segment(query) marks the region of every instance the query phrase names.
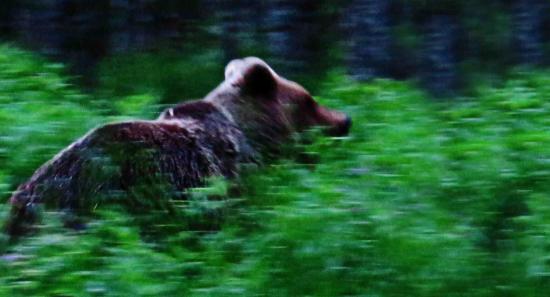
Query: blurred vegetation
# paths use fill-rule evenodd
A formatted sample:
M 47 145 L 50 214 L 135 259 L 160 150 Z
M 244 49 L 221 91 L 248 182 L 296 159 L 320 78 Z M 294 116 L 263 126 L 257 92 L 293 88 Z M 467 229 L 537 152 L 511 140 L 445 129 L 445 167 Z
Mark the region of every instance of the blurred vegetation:
M 99 77 L 98 96 L 105 98 L 119 98 L 130 95 L 141 94 L 150 94 L 159 98 L 160 103 L 175 103 L 185 99 L 197 99 L 201 98 L 223 80 L 224 67 L 218 62 L 222 53 L 212 50 L 203 50 L 190 49 L 181 51 L 185 54 L 169 51 L 154 53 L 140 53 L 116 55 L 103 61 L 99 67 Z
M 31 174 L 34 169 L 68 144 L 68 140 L 74 139 L 99 122 L 98 114 L 90 108 L 90 98 L 69 85 L 66 79 L 61 76 L 63 65 L 48 63 L 28 53 L 6 46 L 0 46 L 0 106 L 0 172 L 1 179 L 0 184 L 4 185 L 3 190 L 7 190 L 5 185 L 18 183 Z
M 244 175 L 234 186 L 215 179 L 210 188 L 194 189 L 187 206 L 179 208 L 184 222 L 153 211 L 145 219 L 116 208 L 97 210 L 98 217 L 86 231 L 76 233 L 62 228 L 54 212 L 46 212 L 42 233 L 7 247 L 0 261 L 0 296 L 486 296 L 546 296 L 549 288 L 550 224 L 550 129 L 550 72 L 542 71 L 529 73 L 513 72 L 500 87 L 478 84 L 469 97 L 450 101 L 434 100 L 408 83 L 380 79 L 364 84 L 353 83 L 336 70 L 323 83 L 317 99 L 325 105 L 349 112 L 355 122 L 349 138 L 316 138 L 315 142 L 301 149 L 319 161 L 314 164 L 299 164 L 289 158 Z M 4 198 L 42 163 L 94 125 L 130 116 L 153 117 L 160 103 L 174 102 L 173 96 L 201 96 L 188 90 L 196 78 L 207 89 L 220 78 L 221 70 L 194 68 L 185 60 L 163 70 L 152 60 L 128 68 L 105 67 L 106 78 L 96 95 L 85 95 L 67 82 L 61 65 L 53 64 L 9 46 L 1 46 L 0 53 L 0 189 Z M 193 219 L 201 220 L 214 211 L 218 232 L 194 232 L 184 224 Z M 154 239 L 142 236 L 147 225 L 164 233 Z M 129 75 L 150 68 L 150 76 Z M 9 206 L 0 205 L 0 218 L 5 217 Z

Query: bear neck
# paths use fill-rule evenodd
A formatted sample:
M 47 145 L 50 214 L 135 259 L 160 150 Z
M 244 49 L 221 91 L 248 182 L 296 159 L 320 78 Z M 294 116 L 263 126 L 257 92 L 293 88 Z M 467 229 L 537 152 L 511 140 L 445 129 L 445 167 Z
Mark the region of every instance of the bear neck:
M 210 103 L 222 114 L 242 131 L 246 137 L 248 144 L 264 159 L 273 159 L 280 155 L 282 145 L 289 139 L 291 132 L 289 128 L 288 121 L 283 117 L 284 113 L 277 108 L 282 108 L 276 104 L 260 104 L 256 103 L 263 98 L 250 97 L 242 93 L 242 88 L 237 85 L 233 85 L 226 81 L 219 86 L 205 97 L 202 102 Z
M 261 159 L 259 151 L 251 143 L 242 127 L 236 123 L 231 115 L 227 111 L 212 103 L 202 100 L 183 103 L 168 109 L 163 112 L 158 120 L 176 120 L 183 121 L 192 120 L 198 123 L 203 127 L 202 131 L 206 134 L 213 135 L 222 135 L 233 142 L 238 152 L 238 163 L 261 163 Z

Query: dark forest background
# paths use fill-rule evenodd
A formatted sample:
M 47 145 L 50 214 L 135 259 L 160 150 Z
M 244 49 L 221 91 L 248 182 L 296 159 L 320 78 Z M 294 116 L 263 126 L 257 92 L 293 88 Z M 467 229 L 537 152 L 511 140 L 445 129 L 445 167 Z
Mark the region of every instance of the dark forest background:
M 188 0 L 184 1 L 138 0 L 0 0 L 0 200 L 6 202 L 18 185 L 28 179 L 38 167 L 83 134 L 103 123 L 133 119 L 153 119 L 168 105 L 204 96 L 223 80 L 223 67 L 232 58 L 254 55 L 264 58 L 277 72 L 306 86 L 320 104 L 348 113 L 354 120 L 349 137 L 321 137 L 317 128 L 296 137 L 302 141 L 286 149 L 280 158 L 260 168 L 245 168 L 237 180 L 209 179 L 204 187 L 188 190 L 185 201 L 145 195 L 138 201 L 113 201 L 105 197 L 91 197 L 88 228 L 79 232 L 63 228 L 59 213 L 46 208 L 37 233 L 12 244 L 0 233 L 0 297 L 35 296 L 403 296 L 542 297 L 550 293 L 550 27 L 550 2 L 541 0 L 384 0 L 263 0 Z M 10 209 L 8 203 L 0 203 L 0 223 L 5 221 Z M 170 214 L 153 205 L 157 202 L 170 208 Z
M 358 80 L 368 80 L 375 77 L 384 77 L 400 79 L 417 79 L 436 95 L 448 95 L 469 86 L 472 80 L 477 80 L 480 74 L 490 76 L 502 74 L 511 67 L 519 65 L 536 66 L 549 65 L 550 21 L 549 2 L 545 0 L 486 0 L 482 1 L 432 0 L 357 0 L 353 1 L 277 0 L 256 1 L 250 0 L 221 1 L 211 0 L 167 1 L 143 0 L 130 1 L 116 0 L 83 1 L 79 0 L 3 0 L 0 9 L 0 37 L 8 41 L 13 41 L 70 65 L 73 71 L 88 82 L 92 82 L 97 65 L 106 58 L 118 55 L 165 50 L 184 52 L 192 47 L 204 49 L 219 49 L 222 53 L 216 62 L 222 64 L 233 58 L 245 55 L 259 55 L 272 62 L 279 71 L 288 76 L 303 74 L 321 75 L 331 67 L 345 67 L 348 73 Z

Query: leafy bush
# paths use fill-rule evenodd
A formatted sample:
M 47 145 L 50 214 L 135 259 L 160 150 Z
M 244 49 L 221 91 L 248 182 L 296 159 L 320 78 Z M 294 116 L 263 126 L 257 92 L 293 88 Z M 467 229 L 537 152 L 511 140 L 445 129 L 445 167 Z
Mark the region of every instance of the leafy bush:
M 97 113 L 88 108 L 90 97 L 82 94 L 69 84 L 62 74 L 63 68 L 60 64 L 48 63 L 30 54 L 3 44 L 0 48 L 0 103 L 0 173 L 0 184 L 5 185 L 0 190 L 5 191 L 7 186 L 12 186 L 20 182 L 27 177 L 40 165 L 77 137 L 98 123 L 99 119 Z
M 168 220 L 163 213 L 152 213 L 145 219 L 114 209 L 102 210 L 87 231 L 76 233 L 61 228 L 55 214 L 48 212 L 42 233 L 11 246 L 0 262 L 0 296 L 159 296 L 543 296 L 547 294 L 550 211 L 548 195 L 550 174 L 550 133 L 549 72 L 513 74 L 501 87 L 479 86 L 470 97 L 436 103 L 409 84 L 385 80 L 356 85 L 337 73 L 325 82 L 318 99 L 325 105 L 344 110 L 353 116 L 354 124 L 350 136 L 343 138 L 319 138 L 301 149 L 319 161 L 314 164 L 302 164 L 284 159 L 245 175 L 234 186 L 218 180 L 212 181 L 212 187 L 192 190 L 190 202 L 180 208 L 188 220 Z M 0 84 L 14 87 L 0 88 L 2 132 L 2 166 L 0 177 L 7 188 L 13 189 L 13 181 L 29 175 L 31 169 L 43 160 L 35 160 L 27 152 L 40 151 L 42 156 L 54 152 L 101 117 L 91 112 L 85 96 L 80 95 L 59 76 L 59 69 L 19 51 L 5 47 L 0 50 L 6 69 L 27 69 L 19 72 L 0 70 Z M 116 114 L 142 114 L 148 105 L 157 103 L 155 92 L 136 89 L 133 95 L 114 104 Z M 213 232 L 192 232 L 184 225 L 194 218 L 200 220 L 205 209 L 221 213 L 220 230 Z M 140 226 L 148 225 L 165 233 L 153 238 L 144 236 Z M 225 196 L 224 200 L 208 200 L 212 196 Z M 0 214 L 5 215 L 7 207 L 2 206 Z

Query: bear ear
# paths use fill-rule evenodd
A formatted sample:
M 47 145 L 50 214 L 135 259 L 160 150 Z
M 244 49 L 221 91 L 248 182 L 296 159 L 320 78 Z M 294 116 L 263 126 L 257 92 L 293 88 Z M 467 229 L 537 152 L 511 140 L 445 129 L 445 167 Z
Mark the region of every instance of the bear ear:
M 235 73 L 236 71 L 237 73 L 239 61 L 238 60 L 234 60 L 230 62 L 229 62 L 226 67 L 224 72 L 224 76 L 226 80 L 230 79 Z
M 258 96 L 266 97 L 270 98 L 274 93 L 276 89 L 277 85 L 276 79 L 274 75 L 269 67 L 265 65 L 261 64 L 254 64 L 249 67 L 244 73 L 243 78 L 243 91 L 250 95 L 255 97 Z

